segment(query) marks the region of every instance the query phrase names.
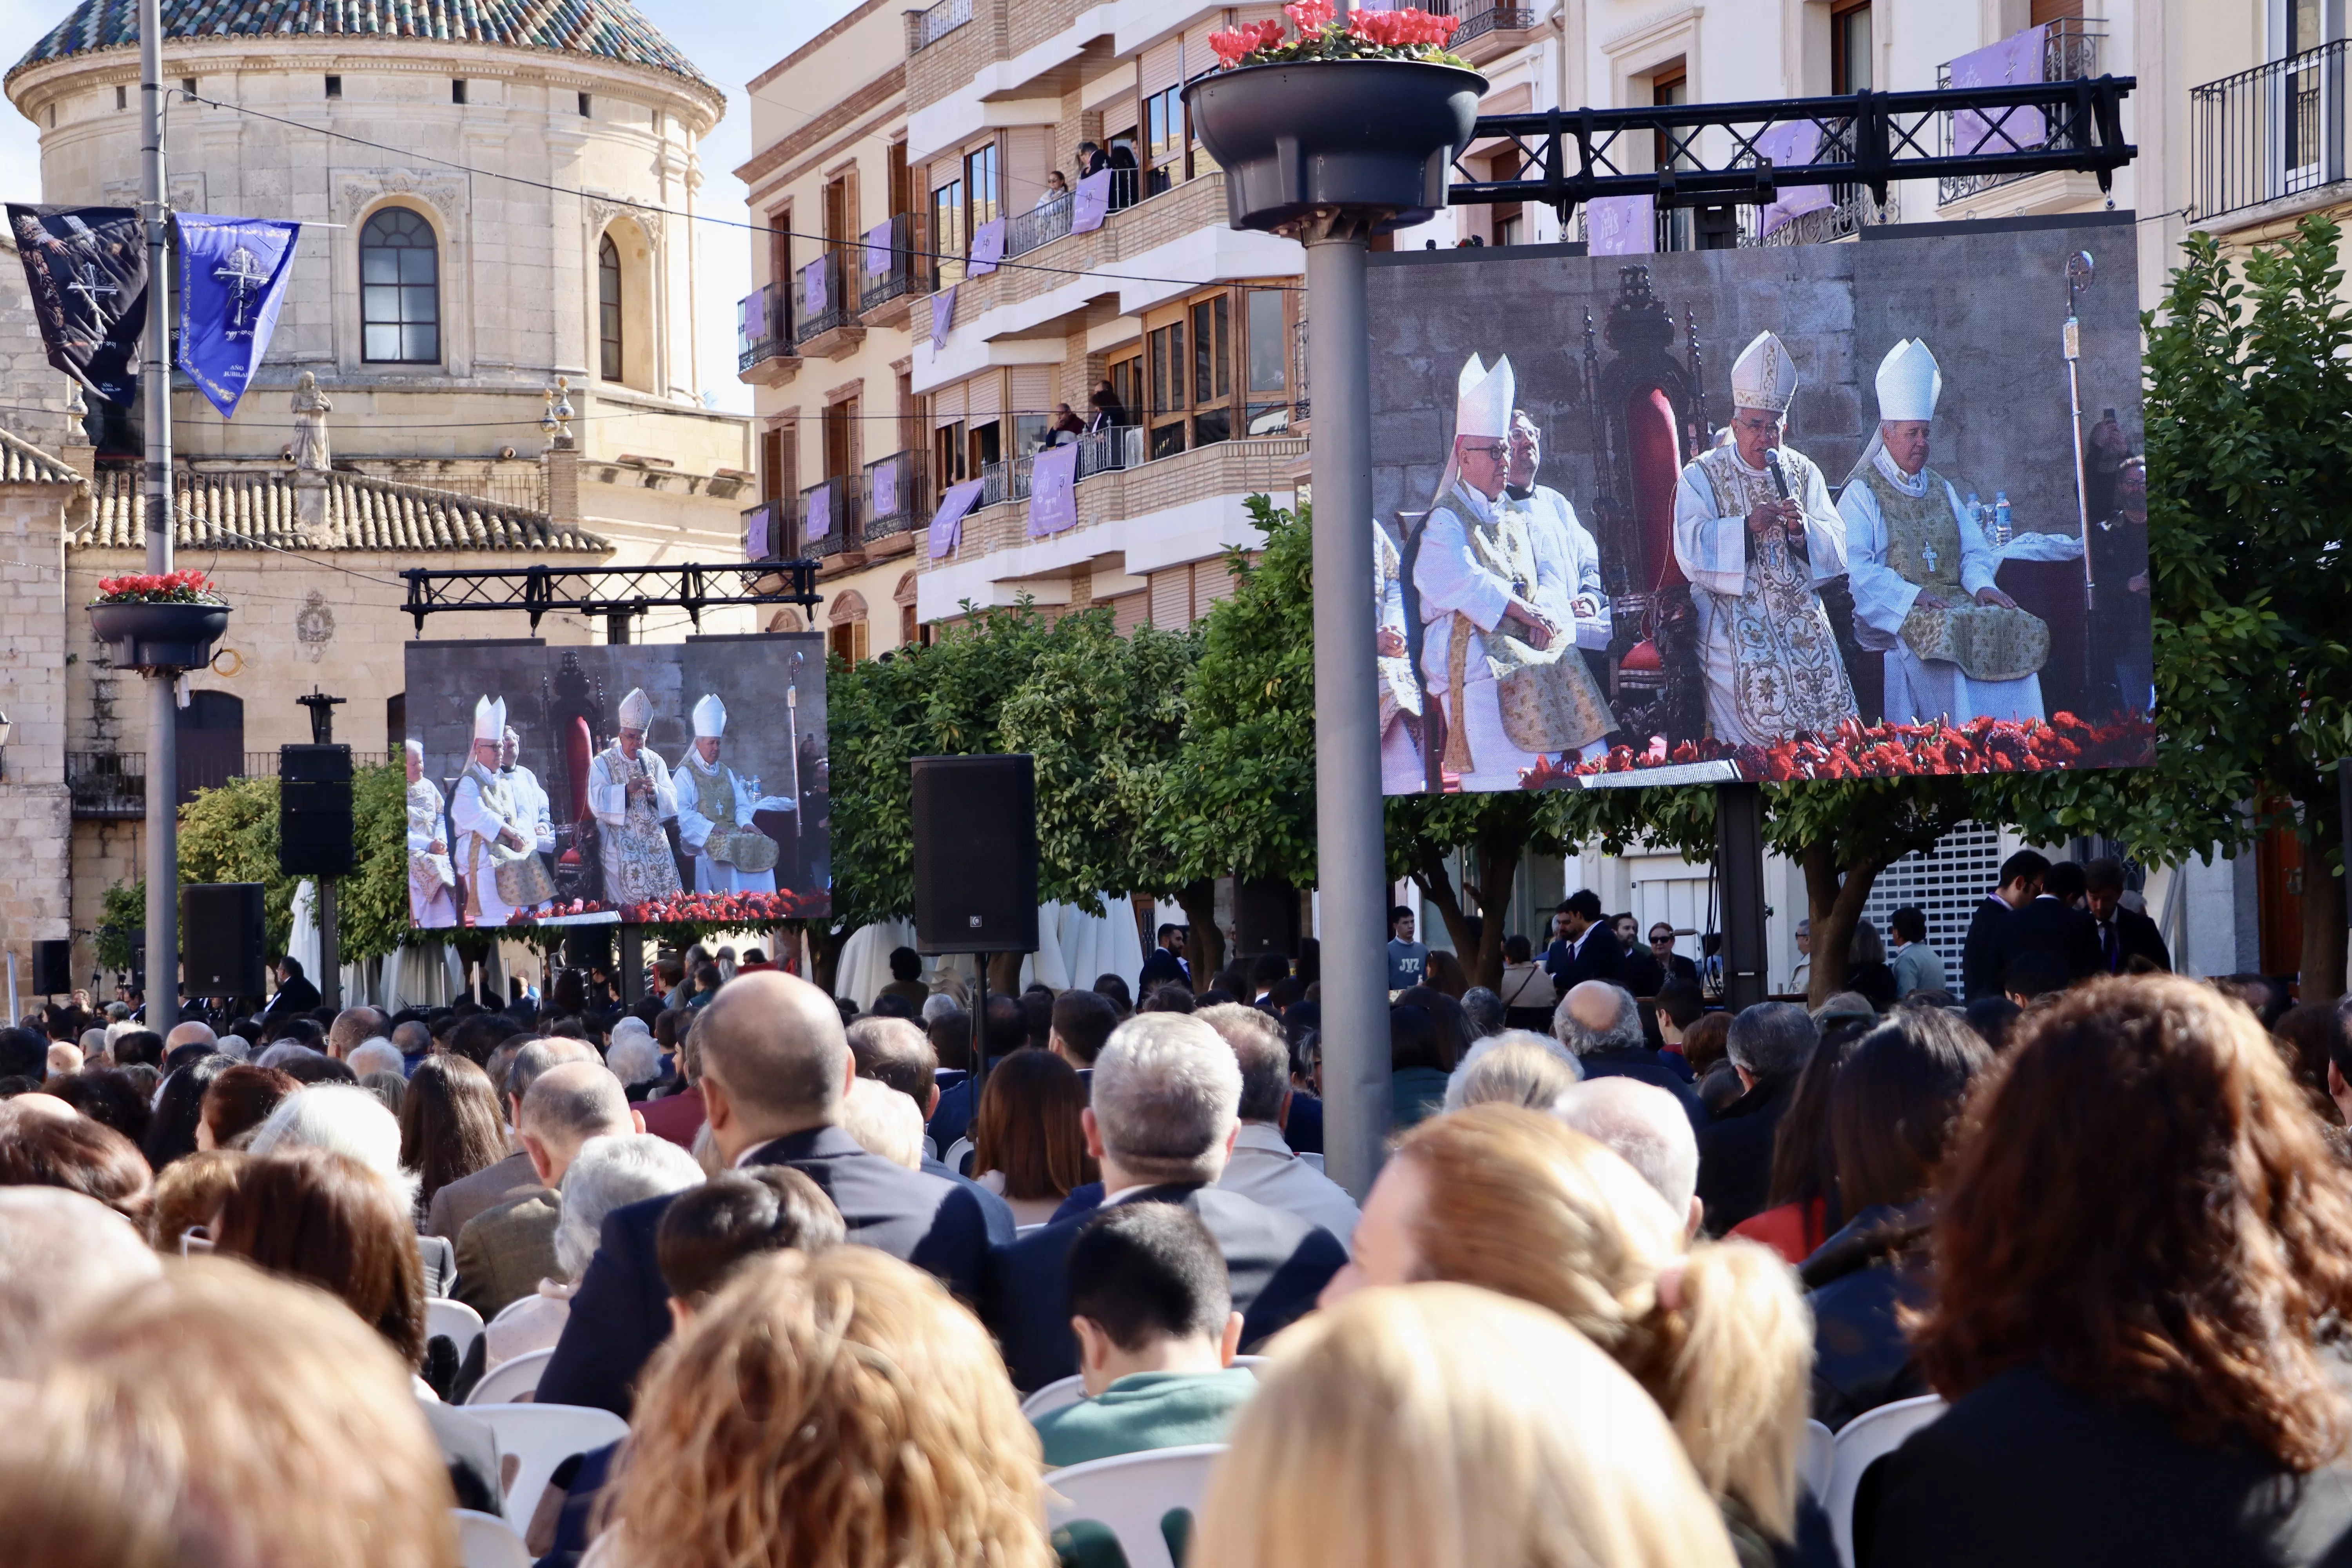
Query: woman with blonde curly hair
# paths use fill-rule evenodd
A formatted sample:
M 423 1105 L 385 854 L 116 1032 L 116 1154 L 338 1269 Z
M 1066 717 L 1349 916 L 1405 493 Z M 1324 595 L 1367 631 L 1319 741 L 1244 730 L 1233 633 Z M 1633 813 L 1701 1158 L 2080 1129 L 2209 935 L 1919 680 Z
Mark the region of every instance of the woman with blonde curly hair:
M 1973 1096 L 1947 1167 L 1932 1238 L 1937 1300 L 1912 1331 L 1921 1368 L 1952 1407 L 1871 1473 L 1855 1516 L 1856 1561 L 1864 1564 L 2154 1563 L 2284 1565 L 2340 1562 L 2352 1548 L 2352 1405 L 2344 1390 L 2352 1321 L 2352 1194 L 2321 1123 L 2255 1017 L 2215 989 L 2179 978 L 2101 978 L 2020 1019 L 2015 1044 Z
M 1439 1117 L 1409 1132 L 1374 1184 L 1354 1240 L 1354 1260 L 1326 1288 L 1326 1305 L 1364 1287 L 1436 1279 L 1476 1285 L 1551 1310 L 1619 1363 L 1664 1409 L 1700 1479 L 1720 1505 L 1744 1563 L 1766 1562 L 1799 1537 L 1798 1457 L 1808 1405 L 1813 1334 L 1810 1317 L 1789 1270 L 1770 1251 L 1748 1242 L 1689 1243 L 1685 1222 L 1632 1166 L 1604 1146 L 1549 1115 L 1497 1102 Z M 1827 1552 L 1826 1520 L 1808 1505 L 1806 1537 Z
M 1212 1480 L 1189 1562 L 1225 1568 L 1728 1568 L 1736 1561 L 1715 1510 L 1655 1405 L 1622 1369 L 1550 1311 L 1465 1285 L 1426 1284 L 1364 1291 L 1285 1332 Z
M 600 1568 L 1053 1568 L 1042 1519 L 1040 1447 L 985 1330 L 930 1276 L 871 1247 L 841 1246 L 813 1253 L 782 1252 L 746 1266 L 660 1354 L 638 1399 L 619 1480 L 605 1493 L 602 1533 L 588 1556 Z

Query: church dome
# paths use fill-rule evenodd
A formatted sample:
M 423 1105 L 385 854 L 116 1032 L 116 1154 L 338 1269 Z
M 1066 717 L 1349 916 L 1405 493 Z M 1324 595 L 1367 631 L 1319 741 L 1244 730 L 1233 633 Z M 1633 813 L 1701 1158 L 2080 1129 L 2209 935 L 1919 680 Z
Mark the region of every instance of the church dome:
M 167 38 L 376 37 L 493 45 L 593 58 L 667 71 L 699 85 L 707 79 L 628 0 L 163 0 L 163 28 Z M 38 39 L 9 74 L 33 66 L 137 44 L 137 0 L 84 0 L 69 16 Z

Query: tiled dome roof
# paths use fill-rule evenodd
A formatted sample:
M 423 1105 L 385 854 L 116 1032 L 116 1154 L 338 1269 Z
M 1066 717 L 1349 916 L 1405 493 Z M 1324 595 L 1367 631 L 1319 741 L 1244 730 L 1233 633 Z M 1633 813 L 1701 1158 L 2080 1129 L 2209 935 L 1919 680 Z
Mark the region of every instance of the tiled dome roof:
M 707 82 L 701 72 L 626 0 L 162 0 L 166 37 L 330 36 L 484 43 L 593 57 L 667 70 L 699 84 Z M 71 16 L 38 39 L 12 70 L 97 50 L 136 46 L 138 0 L 83 0 Z
M 291 469 L 194 472 L 183 468 L 175 473 L 175 546 L 182 549 L 359 550 L 408 552 L 511 552 L 530 555 L 606 552 L 609 542 L 583 531 L 553 523 L 546 513 L 337 469 L 329 475 L 322 531 L 307 538 L 299 531 Z M 89 523 L 68 536 L 74 547 L 144 548 L 143 503 L 136 470 L 107 468 L 100 473 Z

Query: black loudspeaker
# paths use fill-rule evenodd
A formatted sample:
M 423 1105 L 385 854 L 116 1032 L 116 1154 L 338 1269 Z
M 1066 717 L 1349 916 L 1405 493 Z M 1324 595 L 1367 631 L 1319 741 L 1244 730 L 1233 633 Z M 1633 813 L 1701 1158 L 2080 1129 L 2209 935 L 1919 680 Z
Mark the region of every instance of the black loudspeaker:
M 1248 879 L 1236 882 L 1234 911 L 1236 958 L 1247 959 L 1271 954 L 1295 959 L 1301 933 L 1298 889 L 1287 882 L 1269 879 Z
M 1028 754 L 918 758 L 911 762 L 917 946 L 925 953 L 1032 952 L 1037 948 L 1038 867 L 1034 762 Z
M 49 996 L 70 994 L 74 988 L 71 974 L 71 942 L 69 939 L 37 941 L 33 945 L 32 966 L 32 992 L 37 995 Z
M 331 877 L 348 874 L 354 865 L 352 801 L 352 763 L 349 747 L 339 744 L 299 744 L 281 747 L 279 794 L 280 871 L 289 876 Z
M 182 958 L 186 991 L 191 996 L 261 995 L 264 991 L 264 887 L 261 883 L 194 884 L 183 889 Z

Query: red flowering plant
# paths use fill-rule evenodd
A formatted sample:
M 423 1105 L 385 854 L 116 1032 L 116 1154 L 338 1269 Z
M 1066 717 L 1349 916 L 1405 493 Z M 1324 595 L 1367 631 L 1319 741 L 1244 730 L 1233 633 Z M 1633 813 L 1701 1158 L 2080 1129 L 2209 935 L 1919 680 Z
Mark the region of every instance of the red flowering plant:
M 625 922 L 643 925 L 668 925 L 681 922 L 714 926 L 765 926 L 786 921 L 830 915 L 830 892 L 785 889 L 775 892 L 719 893 L 682 893 L 662 899 L 617 906 L 589 900 L 573 900 L 555 906 L 549 913 L 559 916 L 585 914 L 617 909 Z M 536 917 L 529 910 L 519 910 L 509 916 L 509 925 L 530 926 Z
M 1864 724 L 1850 719 L 1827 734 L 1801 732 L 1773 744 L 1730 746 L 1711 738 L 1683 742 L 1670 751 L 1657 739 L 1644 752 L 1620 745 L 1606 757 L 1564 768 L 1546 763 L 1521 773 L 1522 788 L 1570 787 L 1591 775 L 1633 773 L 1661 765 L 1731 760 L 1746 782 L 1770 782 L 2010 773 L 2147 765 L 2154 760 L 2154 721 L 2145 712 L 2120 713 L 2095 724 L 2063 710 L 2047 721 L 2010 721 L 1980 717 L 1958 727 L 1947 722 Z
M 213 587 L 205 573 L 185 569 L 166 574 L 139 574 L 100 579 L 98 604 L 168 603 L 224 605 L 228 602 Z
M 1210 36 L 1209 43 L 1224 69 L 1251 65 L 1353 59 L 1412 60 L 1468 68 L 1468 62 L 1444 47 L 1460 23 L 1457 17 L 1433 15 L 1415 8 L 1388 11 L 1353 11 L 1342 26 L 1331 0 L 1295 0 L 1282 8 L 1296 31 L 1286 37 L 1281 23 L 1268 19 Z

